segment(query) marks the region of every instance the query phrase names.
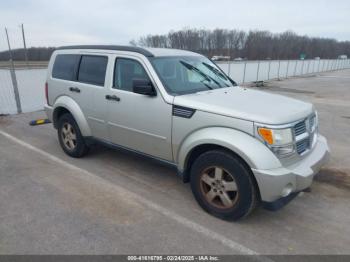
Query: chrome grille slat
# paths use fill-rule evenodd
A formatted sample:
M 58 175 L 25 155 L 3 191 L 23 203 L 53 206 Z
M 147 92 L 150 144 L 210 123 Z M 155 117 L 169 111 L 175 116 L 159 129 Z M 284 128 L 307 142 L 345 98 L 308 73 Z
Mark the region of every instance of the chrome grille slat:
M 310 139 L 308 138 L 309 139 L 305 139 L 296 143 L 296 148 L 297 152 L 299 155 L 303 153 L 310 148 Z
M 306 126 L 305 121 L 303 121 L 298 123 L 294 126 L 294 130 L 295 136 L 302 135 L 300 134 L 306 133 Z

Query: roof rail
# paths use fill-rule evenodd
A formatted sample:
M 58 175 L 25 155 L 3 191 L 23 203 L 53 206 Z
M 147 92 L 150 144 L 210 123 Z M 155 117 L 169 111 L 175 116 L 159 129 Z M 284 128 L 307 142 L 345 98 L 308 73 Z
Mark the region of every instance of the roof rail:
M 153 57 L 154 55 L 150 52 L 147 50 L 143 48 L 131 46 L 108 45 L 107 45 L 77 45 L 73 46 L 66 46 L 58 47 L 56 50 L 78 49 L 97 49 L 108 50 L 123 51 L 134 52 L 139 53 L 147 57 Z

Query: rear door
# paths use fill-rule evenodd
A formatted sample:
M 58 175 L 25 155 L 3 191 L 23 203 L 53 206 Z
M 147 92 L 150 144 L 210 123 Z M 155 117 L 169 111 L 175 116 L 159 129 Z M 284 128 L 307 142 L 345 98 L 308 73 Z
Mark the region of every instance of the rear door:
M 106 81 L 106 74 L 108 63 L 108 56 L 104 55 L 99 55 L 81 54 L 77 77 L 77 81 L 73 86 L 79 90 L 76 94 L 79 98 L 79 104 L 87 120 L 93 136 L 99 138 L 104 139 L 108 139 L 107 128 L 105 123 L 106 117 L 106 103 L 104 97 Z
M 50 104 L 54 104 L 54 103 L 59 96 L 65 95 L 70 97 L 74 100 L 79 104 L 79 100 L 81 99 L 82 94 L 70 90 L 76 85 L 76 77 L 81 55 L 77 54 L 57 54 L 54 61 L 51 78 L 48 79 L 49 93 Z
M 108 139 L 106 124 L 105 125 L 106 105 L 104 97 L 107 67 L 108 63 L 108 56 L 104 55 L 99 55 L 83 54 L 78 52 L 74 53 L 65 53 L 56 55 L 52 71 L 52 76 L 49 80 L 49 85 L 50 99 L 53 98 L 50 102 L 52 105 L 58 97 L 63 95 L 71 97 L 79 106 L 91 129 L 92 135 L 101 138 Z

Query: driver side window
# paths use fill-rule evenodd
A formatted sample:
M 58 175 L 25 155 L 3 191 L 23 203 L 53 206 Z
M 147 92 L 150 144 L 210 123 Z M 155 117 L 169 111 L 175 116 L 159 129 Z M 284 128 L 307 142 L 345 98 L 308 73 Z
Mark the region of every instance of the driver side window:
M 143 66 L 137 61 L 132 59 L 126 58 L 117 58 L 116 60 L 114 72 L 114 81 L 113 88 L 128 91 L 133 92 L 133 81 L 136 80 L 149 80 L 149 78 Z

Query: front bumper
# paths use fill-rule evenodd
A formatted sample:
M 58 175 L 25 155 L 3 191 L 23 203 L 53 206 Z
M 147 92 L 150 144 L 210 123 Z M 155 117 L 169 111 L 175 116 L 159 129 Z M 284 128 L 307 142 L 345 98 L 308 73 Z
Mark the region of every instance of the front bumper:
M 261 198 L 264 204 L 275 202 L 279 200 L 288 199 L 287 203 L 298 194 L 298 192 L 302 191 L 310 186 L 313 180 L 314 175 L 318 173 L 321 168 L 329 159 L 329 148 L 326 139 L 322 136 L 319 135 L 317 142 L 313 149 L 303 159 L 292 165 L 275 169 L 263 170 L 252 169 L 259 187 Z M 294 197 L 287 197 L 291 195 Z

